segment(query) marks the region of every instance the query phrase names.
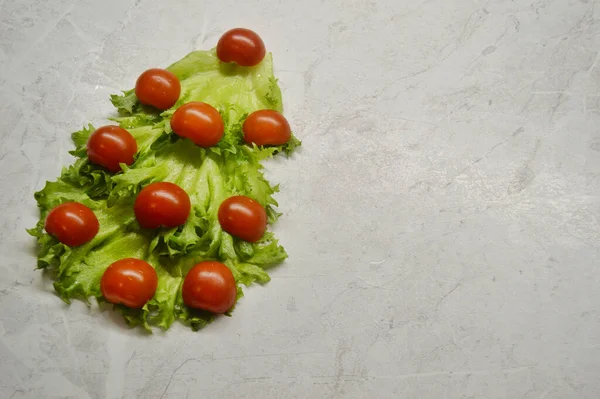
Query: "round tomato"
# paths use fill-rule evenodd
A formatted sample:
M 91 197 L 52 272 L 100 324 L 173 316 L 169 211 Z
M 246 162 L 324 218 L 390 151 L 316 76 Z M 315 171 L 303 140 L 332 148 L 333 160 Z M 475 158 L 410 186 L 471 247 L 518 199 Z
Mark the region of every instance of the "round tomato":
M 112 263 L 105 271 L 101 279 L 100 288 L 103 296 L 108 302 L 116 304 L 122 304 L 131 308 L 141 308 L 154 296 L 158 283 L 158 279 L 156 271 L 150 264 L 142 260 L 131 258 L 126 258 Z
M 273 110 L 260 110 L 250 114 L 244 122 L 243 127 L 244 138 L 247 143 L 254 143 L 259 146 L 266 145 L 282 145 L 289 141 L 291 134 L 290 126 L 286 118 L 280 112 Z
M 87 143 L 87 155 L 90 162 L 104 167 L 114 173 L 121 171 L 120 162 L 130 166 L 134 161 L 134 156 L 137 151 L 137 144 L 135 138 L 126 130 L 118 126 L 108 125 L 96 129 L 90 136 Z
M 265 210 L 257 201 L 245 196 L 234 196 L 223 201 L 218 210 L 218 219 L 223 230 L 236 237 L 249 242 L 256 242 L 261 238 L 266 230 L 267 224 L 267 215 Z
M 154 68 L 145 71 L 139 77 L 136 82 L 135 91 L 137 97 L 142 104 L 149 105 L 161 110 L 165 110 L 170 108 L 176 103 L 179 98 L 181 90 L 181 85 L 179 80 L 172 72 L 162 69 Z
M 45 230 L 51 235 L 58 239 L 60 242 L 69 246 L 78 246 L 88 242 L 94 238 L 99 230 L 99 223 L 97 218 L 92 210 L 83 204 L 76 202 L 68 202 L 57 206 L 50 211 L 45 220 Z
M 227 63 L 234 62 L 241 66 L 254 66 L 261 62 L 266 53 L 265 46 L 262 40 L 258 34 L 251 30 L 242 28 L 236 28 L 226 32 L 219 40 L 217 46 L 217 55 L 220 60 Z
M 134 212 L 137 219 L 141 226 L 145 228 L 174 227 L 184 224 L 188 218 L 191 208 L 191 204 L 188 194 L 180 187 L 175 184 L 168 182 L 158 182 L 150 184 L 141 190 L 135 201 L 134 208 Z
M 185 277 L 182 288 L 182 297 L 185 304 L 192 308 L 201 309 L 216 313 L 224 313 L 230 309 L 235 304 L 237 293 L 237 288 L 235 280 L 232 273 L 228 267 L 221 262 L 208 261 L 197 264 L 189 271 Z
M 207 103 L 199 102 L 191 102 L 183 105 L 175 111 L 170 122 L 172 130 L 178 135 L 189 139 L 198 145 L 205 148 L 216 145 L 222 139 L 224 132 L 224 124 L 220 113 L 213 107 Z

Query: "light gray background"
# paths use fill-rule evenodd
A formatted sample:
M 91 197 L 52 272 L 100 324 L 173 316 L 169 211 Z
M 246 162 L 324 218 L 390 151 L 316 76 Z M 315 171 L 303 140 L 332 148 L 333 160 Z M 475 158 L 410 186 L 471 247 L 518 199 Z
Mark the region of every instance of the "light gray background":
M 600 4 L 593 0 L 258 1 L 60 0 L 0 0 L 0 208 L 2 226 L 0 230 L 0 398 L 366 398 L 498 398 L 551 399 L 600 397 L 600 53 Z M 32 194 L 71 161 L 69 133 L 90 121 L 99 125 L 112 111 L 108 95 L 132 86 L 142 69 L 170 64 L 192 50 L 212 48 L 226 28 L 246 26 L 260 32 L 274 58 L 288 117 L 305 147 L 290 160 L 271 161 L 268 175 L 282 186 L 277 198 L 285 215 L 275 228 L 291 258 L 273 272 L 271 284 L 249 288 L 232 318 L 223 318 L 197 334 L 179 325 L 149 337 L 123 327 L 117 315 L 78 303 L 65 307 L 35 270 L 34 242 L 24 231 L 38 220 Z

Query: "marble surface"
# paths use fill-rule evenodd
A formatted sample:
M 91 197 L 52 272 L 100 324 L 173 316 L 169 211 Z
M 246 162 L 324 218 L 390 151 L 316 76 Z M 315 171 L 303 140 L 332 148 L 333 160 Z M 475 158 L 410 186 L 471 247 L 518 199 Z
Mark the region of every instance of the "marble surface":
M 0 398 L 365 398 L 471 398 L 576 399 L 600 397 L 600 43 L 600 4 L 593 0 L 471 0 L 289 1 L 29 0 L 0 0 L 0 218 Z M 32 194 L 71 161 L 69 134 L 87 122 L 100 123 L 113 111 L 107 96 L 130 86 L 143 68 L 167 65 L 194 49 L 213 47 L 223 31 L 239 25 L 258 30 L 274 57 L 288 116 L 305 147 L 290 160 L 269 163 L 269 176 L 280 185 L 281 219 L 276 229 L 291 259 L 274 271 L 268 286 L 249 288 L 232 318 L 223 318 L 197 334 L 180 326 L 149 336 L 124 328 L 117 315 L 78 303 L 66 307 L 34 268 L 34 242 L 24 231 L 38 219 Z

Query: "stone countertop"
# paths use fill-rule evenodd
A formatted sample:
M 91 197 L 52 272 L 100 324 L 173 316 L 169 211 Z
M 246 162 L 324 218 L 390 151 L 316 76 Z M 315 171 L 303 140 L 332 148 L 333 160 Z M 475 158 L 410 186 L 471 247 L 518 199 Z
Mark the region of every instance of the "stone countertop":
M 595 0 L 485 1 L 472 0 L 284 1 L 32 0 L 0 0 L 0 187 L 1 230 L 0 235 L 0 398 L 364 398 L 597 399 L 600 395 L 600 30 L 600 4 Z M 170 64 L 192 50 L 212 48 L 224 31 L 240 25 L 259 31 L 273 55 L 289 120 L 305 145 L 292 159 L 269 162 L 268 177 L 282 185 L 278 198 L 283 215 L 275 229 L 291 258 L 273 271 L 269 285 L 250 287 L 231 318 L 222 318 L 197 334 L 180 325 L 151 336 L 124 327 L 119 315 L 80 303 L 62 304 L 35 266 L 34 240 L 24 231 L 38 220 L 33 194 L 71 162 L 69 133 L 89 122 L 100 124 L 113 111 L 108 96 L 131 86 L 142 69 Z

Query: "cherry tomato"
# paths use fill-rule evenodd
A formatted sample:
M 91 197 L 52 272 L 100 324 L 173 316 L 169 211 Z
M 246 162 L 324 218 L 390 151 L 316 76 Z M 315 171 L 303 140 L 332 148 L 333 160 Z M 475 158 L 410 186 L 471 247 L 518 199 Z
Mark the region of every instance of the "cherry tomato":
M 185 223 L 189 215 L 191 208 L 191 204 L 188 194 L 180 187 L 175 184 L 168 182 L 159 182 L 150 184 L 141 190 L 135 201 L 134 208 L 134 212 L 139 223 L 143 228 L 175 227 Z
M 218 219 L 223 230 L 236 237 L 249 242 L 257 242 L 263 235 L 267 226 L 267 215 L 265 210 L 257 201 L 245 196 L 234 196 L 223 201 L 219 208 L 218 215 Z
M 97 218 L 92 210 L 83 204 L 76 202 L 68 202 L 57 206 L 50 211 L 45 220 L 45 230 L 51 235 L 58 239 L 60 242 L 69 246 L 78 246 L 88 242 L 94 238 L 99 230 L 99 223 Z
M 241 66 L 253 66 L 259 64 L 265 56 L 266 52 L 264 43 L 258 34 L 251 30 L 242 28 L 236 28 L 226 32 L 219 40 L 217 46 L 217 56 L 223 62 L 234 62 Z
M 173 115 L 170 123 L 172 130 L 178 135 L 190 139 L 196 144 L 204 148 L 216 145 L 221 139 L 224 133 L 224 124 L 220 113 L 213 107 L 207 103 L 199 102 L 191 102 L 183 105 L 177 109 Z
M 99 128 L 92 133 L 89 138 L 87 144 L 87 155 L 90 162 L 104 167 L 114 173 L 121 171 L 120 163 L 124 163 L 130 166 L 134 161 L 134 156 L 137 151 L 137 144 L 135 138 L 126 130 L 118 126 L 108 125 Z
M 236 301 L 237 291 L 236 283 L 232 273 L 228 267 L 221 262 L 208 261 L 197 264 L 189 271 L 185 277 L 182 288 L 182 297 L 185 304 L 192 308 L 201 309 L 216 313 L 224 313 L 230 309 Z
M 158 278 L 155 269 L 149 264 L 142 260 L 131 258 L 126 258 L 112 263 L 105 271 L 101 279 L 100 286 L 102 294 L 108 302 L 116 304 L 122 304 L 131 308 L 141 308 L 153 297 L 156 291 L 158 283 Z
M 265 145 L 282 145 L 289 141 L 291 134 L 290 126 L 286 118 L 280 112 L 273 110 L 259 110 L 249 115 L 243 125 L 244 140 L 248 143 L 254 143 L 260 146 Z
M 172 72 L 162 69 L 154 68 L 145 71 L 139 77 L 136 82 L 135 91 L 137 97 L 142 104 L 149 105 L 161 110 L 165 110 L 170 108 L 176 103 L 179 98 L 181 90 L 181 85 L 179 80 Z

